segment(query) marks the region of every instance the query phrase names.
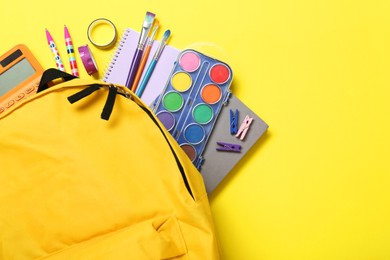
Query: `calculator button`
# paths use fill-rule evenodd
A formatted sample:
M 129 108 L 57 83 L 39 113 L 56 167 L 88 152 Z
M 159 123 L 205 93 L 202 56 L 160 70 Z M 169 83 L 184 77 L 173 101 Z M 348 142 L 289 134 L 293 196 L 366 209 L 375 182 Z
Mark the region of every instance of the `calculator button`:
M 21 93 L 17 95 L 15 99 L 17 100 L 15 101 L 19 101 L 25 97 L 25 94 L 23 93 Z
M 32 87 L 28 87 L 25 91 L 28 95 L 29 94 L 35 90 L 34 86 L 30 86 Z
M 15 103 L 15 101 L 14 100 L 10 100 L 6 106 L 8 108 L 14 105 Z

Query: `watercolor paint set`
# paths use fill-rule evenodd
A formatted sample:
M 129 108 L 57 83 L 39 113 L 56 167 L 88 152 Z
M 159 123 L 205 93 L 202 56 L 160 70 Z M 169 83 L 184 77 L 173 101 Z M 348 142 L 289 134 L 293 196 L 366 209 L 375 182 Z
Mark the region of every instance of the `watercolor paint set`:
M 176 140 L 192 161 L 199 170 L 203 160 L 202 154 L 215 123 L 222 108 L 227 102 L 231 93 L 230 90 L 230 85 L 232 81 L 232 69 L 225 63 L 208 56 L 195 50 L 189 49 L 183 51 L 179 54 L 163 91 L 157 100 L 153 110 L 159 119 L 165 127 Z

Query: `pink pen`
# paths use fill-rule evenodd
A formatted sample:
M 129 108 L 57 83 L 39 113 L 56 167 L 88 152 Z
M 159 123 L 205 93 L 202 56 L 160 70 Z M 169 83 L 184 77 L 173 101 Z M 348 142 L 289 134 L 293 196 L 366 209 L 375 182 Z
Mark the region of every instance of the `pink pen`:
M 78 77 L 79 75 L 78 69 L 77 66 L 76 59 L 75 55 L 72 41 L 68 30 L 66 26 L 64 26 L 64 31 L 66 48 L 69 58 L 72 76 L 73 75 Z
M 48 43 L 49 46 L 54 56 L 54 60 L 55 58 L 57 68 L 62 71 L 65 71 L 65 69 L 56 46 L 52 37 L 47 29 L 45 29 L 46 31 L 46 35 Z

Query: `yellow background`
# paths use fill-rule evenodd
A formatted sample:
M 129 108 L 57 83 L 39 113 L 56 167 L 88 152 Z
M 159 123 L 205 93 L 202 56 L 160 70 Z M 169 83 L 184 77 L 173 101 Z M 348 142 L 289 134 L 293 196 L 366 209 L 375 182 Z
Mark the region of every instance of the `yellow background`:
M 162 26 L 158 35 L 159 40 L 165 29 L 171 29 L 173 36 L 169 43 L 180 49 L 197 42 L 207 42 L 217 44 L 227 56 L 234 73 L 233 92 L 270 125 L 269 130 L 210 197 L 223 259 L 240 260 L 263 259 L 267 260 L 286 259 L 390 259 L 390 168 L 389 164 L 390 146 L 389 100 L 390 94 L 390 1 L 334 0 L 321 1 L 301 0 L 265 0 L 129 1 L 32 1 L 28 0 L 0 2 L 0 54 L 18 43 L 25 43 L 45 68 L 54 67 L 55 63 L 46 41 L 44 29 L 48 28 L 56 42 L 65 65 L 69 71 L 63 36 L 63 25 L 68 25 L 75 47 L 89 43 L 96 58 L 101 77 L 114 49 L 98 50 L 88 42 L 86 32 L 89 22 L 102 16 L 113 21 L 120 33 L 126 26 L 139 31 L 146 11 L 155 12 Z M 77 56 L 81 77 L 88 78 L 80 60 Z

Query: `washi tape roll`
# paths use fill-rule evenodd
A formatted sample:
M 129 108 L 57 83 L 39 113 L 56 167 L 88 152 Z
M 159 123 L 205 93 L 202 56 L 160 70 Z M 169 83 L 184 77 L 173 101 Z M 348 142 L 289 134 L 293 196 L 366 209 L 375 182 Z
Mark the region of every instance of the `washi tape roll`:
M 88 26 L 87 35 L 90 42 L 97 47 L 102 48 L 107 48 L 111 46 L 116 42 L 117 36 L 116 28 L 114 24 L 109 20 L 105 18 L 99 18 L 95 20 Z M 99 42 L 95 39 L 92 36 L 95 29 L 96 28 L 100 26 L 106 26 L 104 25 L 109 25 L 112 29 L 112 37 L 109 38 L 108 41 L 103 42 Z
M 83 46 L 80 46 L 78 49 L 82 62 L 88 74 L 91 75 L 97 72 L 98 70 L 97 65 L 91 51 L 90 50 L 87 44 Z

